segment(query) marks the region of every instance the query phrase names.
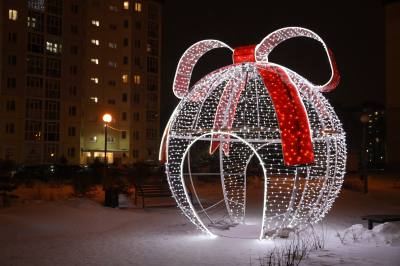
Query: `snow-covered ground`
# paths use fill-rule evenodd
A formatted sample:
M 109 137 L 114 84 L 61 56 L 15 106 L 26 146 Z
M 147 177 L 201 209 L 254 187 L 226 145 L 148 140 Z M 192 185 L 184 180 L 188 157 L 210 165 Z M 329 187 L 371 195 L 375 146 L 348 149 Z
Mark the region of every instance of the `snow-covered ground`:
M 104 208 L 100 203 L 89 199 L 76 199 L 45 201 L 33 201 L 14 203 L 11 207 L 0 209 L 0 265 L 260 265 L 258 260 L 277 245 L 281 245 L 285 240 L 275 241 L 225 237 L 209 238 L 194 228 L 175 207 L 161 207 L 116 209 Z M 371 177 L 371 186 L 369 194 L 343 189 L 333 208 L 322 224 L 326 240 L 324 249 L 312 253 L 301 265 L 400 265 L 400 224 L 396 222 L 376 225 L 372 231 L 366 230 L 366 222 L 361 220 L 360 216 L 370 214 L 400 213 L 400 189 L 394 187 L 394 180 L 392 176 L 380 174 Z

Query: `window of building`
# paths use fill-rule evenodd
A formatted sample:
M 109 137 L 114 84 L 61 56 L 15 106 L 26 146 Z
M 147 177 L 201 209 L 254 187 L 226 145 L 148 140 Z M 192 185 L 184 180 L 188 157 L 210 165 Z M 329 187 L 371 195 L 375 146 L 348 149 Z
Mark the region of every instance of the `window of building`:
M 13 9 L 9 9 L 8 12 L 9 16 L 9 20 L 11 20 L 16 21 L 18 18 L 18 11 Z
M 67 149 L 67 153 L 68 157 L 73 158 L 75 157 L 75 148 L 74 147 L 70 147 Z
M 55 101 L 47 100 L 45 102 L 45 119 L 53 120 L 57 120 L 59 119 L 59 115 L 60 105 L 59 101 Z
M 158 20 L 159 16 L 159 10 L 157 6 L 153 4 L 149 4 L 148 7 L 148 18 L 151 20 Z
M 95 64 L 99 64 L 99 59 L 97 58 L 91 58 L 91 62 Z
M 7 80 L 7 88 L 14 88 L 12 89 L 16 88 L 16 82 L 17 84 L 16 79 L 17 78 L 12 77 L 8 77 Z
M 124 28 L 128 28 L 129 26 L 129 21 L 125 19 L 123 22 L 123 26 Z
M 134 93 L 133 98 L 133 102 L 135 103 L 139 103 L 140 101 L 140 94 L 138 93 Z
M 41 125 L 42 125 L 40 121 L 26 120 L 25 125 L 25 140 L 29 140 L 40 141 L 42 138 L 42 129 Z
M 116 6 L 111 5 L 110 4 L 109 9 L 114 12 L 118 12 L 118 7 Z
M 123 8 L 126 10 L 130 9 L 129 8 L 129 1 L 124 1 L 123 4 Z
M 61 35 L 62 31 L 62 22 L 61 17 L 49 15 L 47 15 L 47 32 L 50 34 L 57 35 Z
M 134 10 L 137 12 L 141 12 L 142 11 L 142 7 L 141 3 L 137 2 L 136 2 L 134 6 Z
M 27 2 L 28 8 L 33 9 L 40 11 L 44 11 L 45 9 L 44 0 L 27 0 Z
M 46 76 L 51 77 L 60 77 L 61 75 L 61 60 L 57 59 L 47 58 L 46 61 Z
M 114 80 L 109 80 L 108 83 L 108 85 L 112 86 L 116 86 L 116 81 Z
M 14 100 L 8 100 L 6 103 L 6 110 L 9 111 L 15 111 L 16 108 L 15 107 L 16 105 Z
M 91 39 L 91 43 L 97 46 L 99 45 L 99 40 L 97 39 Z
M 157 73 L 158 71 L 158 62 L 157 58 L 153 57 L 147 57 L 147 71 L 151 73 Z
M 38 56 L 32 56 L 28 55 L 27 58 L 27 73 L 29 74 L 38 75 L 42 75 L 43 73 L 43 58 Z
M 70 66 L 70 74 L 72 75 L 76 75 L 77 73 L 77 66 Z
M 37 77 L 27 76 L 27 89 L 28 95 L 42 97 L 43 79 L 44 78 Z
M 135 158 L 139 158 L 139 150 L 135 149 L 133 150 L 132 151 L 132 157 Z
M 99 83 L 99 79 L 96 77 L 91 77 L 90 79 L 93 83 L 98 84 Z
M 129 45 L 129 41 L 128 38 L 124 38 L 123 40 L 123 44 L 124 46 L 128 46 Z
M 32 99 L 28 98 L 26 101 L 26 116 L 27 118 L 40 119 L 42 118 L 42 100 L 36 99 Z
M 134 47 L 136 48 L 140 48 L 141 46 L 141 41 L 136 39 L 134 42 Z
M 108 99 L 107 103 L 108 101 L 108 104 L 113 105 L 117 104 L 116 103 L 115 99 Z
M 92 136 L 88 138 L 88 142 L 92 142 L 93 143 L 97 142 L 97 136 Z
M 9 42 L 16 43 L 17 41 L 17 33 L 13 32 L 9 32 L 8 37 Z
M 72 4 L 71 7 L 71 13 L 76 14 L 79 12 L 79 8 L 77 4 Z
M 62 15 L 63 0 L 46 0 L 47 6 L 47 12 L 50 13 L 56 14 L 58 15 Z
M 148 37 L 154 39 L 158 39 L 159 31 L 159 26 L 157 22 L 149 21 L 148 24 Z
M 139 131 L 133 131 L 132 136 L 133 140 L 139 140 L 140 138 L 140 136 Z
M 108 47 L 115 49 L 117 48 L 117 44 L 113 42 L 109 42 L 108 45 Z
M 91 100 L 95 103 L 99 102 L 98 101 L 98 97 L 92 97 L 94 96 L 90 97 L 90 101 Z
M 100 24 L 99 20 L 93 20 L 92 19 L 91 24 L 98 27 L 100 26 Z
M 123 74 L 122 77 L 122 82 L 124 83 L 128 83 L 128 74 Z
M 42 54 L 44 51 L 44 40 L 43 35 L 41 35 L 29 32 L 28 35 L 28 50 L 29 52 L 40 53 Z
M 109 27 L 111 30 L 116 30 L 117 28 L 118 27 L 114 24 L 110 24 Z
M 150 75 L 148 76 L 147 89 L 149 91 L 157 91 L 158 89 L 158 78 L 156 76 Z
M 68 129 L 68 136 L 71 136 L 72 137 L 76 135 L 76 127 L 72 126 L 69 126 Z
M 128 64 L 128 58 L 129 57 L 125 56 L 123 58 L 123 63 L 124 65 Z
M 159 51 L 158 50 L 158 40 L 153 39 L 149 39 L 148 41 L 147 48 L 147 52 L 151 55 L 158 56 Z
M 139 85 L 141 82 L 141 76 L 139 75 L 134 75 L 134 84 L 135 84 Z
M 76 116 L 77 112 L 76 110 L 76 106 L 69 106 L 68 112 L 69 116 Z
M 32 28 L 35 29 L 37 24 L 36 24 L 37 22 L 35 17 L 32 17 L 28 16 L 27 19 L 27 24 L 28 28 Z
M 139 121 L 140 119 L 140 114 L 138 112 L 134 112 L 133 115 L 133 120 L 135 121 Z
M 44 140 L 47 141 L 59 141 L 59 123 L 57 122 L 45 122 L 44 125 Z
M 123 93 L 122 96 L 122 102 L 127 102 L 128 98 L 128 97 L 127 93 Z
M 121 137 L 122 139 L 126 139 L 127 135 L 127 132 L 125 131 L 121 131 Z
M 59 43 L 52 42 L 46 41 L 46 52 L 56 54 L 60 54 L 62 51 L 62 45 Z
M 108 135 L 107 138 L 107 143 L 115 143 L 115 137 L 111 135 Z
M 122 112 L 121 117 L 123 121 L 126 121 L 127 119 L 127 112 Z
M 113 68 L 116 68 L 117 67 L 117 63 L 113 61 L 109 61 L 108 63 L 108 67 L 109 66 Z
M 147 111 L 146 114 L 146 121 L 149 122 L 153 122 L 157 120 L 157 117 L 158 115 L 156 111 Z
M 15 132 L 15 127 L 14 123 L 6 123 L 6 125 L 5 130 L 6 134 L 14 134 Z
M 44 14 L 41 12 L 34 11 L 32 10 L 28 10 L 27 23 L 28 29 L 31 30 L 38 32 L 43 32 L 44 30 Z
M 146 131 L 146 139 L 149 140 L 156 140 L 157 136 L 157 134 L 156 130 L 151 128 L 147 128 Z
M 8 64 L 11 65 L 15 66 L 16 64 L 17 59 L 16 55 L 9 55 L 8 58 Z
M 45 94 L 46 98 L 60 99 L 60 80 L 54 79 L 46 79 L 45 84 Z
M 79 12 L 79 8 L 77 4 L 72 4 L 71 7 L 71 13 L 76 14 Z

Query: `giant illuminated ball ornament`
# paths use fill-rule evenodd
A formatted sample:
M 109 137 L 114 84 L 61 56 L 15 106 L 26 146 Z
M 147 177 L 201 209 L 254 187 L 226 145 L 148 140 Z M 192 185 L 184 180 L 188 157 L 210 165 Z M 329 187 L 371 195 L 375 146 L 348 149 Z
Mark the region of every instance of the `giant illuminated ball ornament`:
M 319 36 L 308 29 L 297 27 L 290 27 L 280 29 L 268 35 L 258 44 L 231 49 L 228 45 L 216 40 L 206 40 L 196 43 L 186 50 L 179 62 L 173 86 L 174 94 L 181 100 L 172 115 L 164 131 L 160 151 L 160 160 L 166 164 L 166 173 L 171 190 L 180 209 L 196 226 L 210 235 L 218 234 L 206 218 L 208 209 L 201 205 L 195 208 L 189 193 L 197 197 L 196 191 L 188 190 L 188 180 L 192 181 L 190 170 L 184 170 L 187 166 L 185 159 L 194 143 L 198 141 L 208 141 L 210 154 L 219 152 L 219 174 L 221 179 L 224 203 L 232 225 L 240 224 L 244 221 L 246 206 L 246 169 L 250 160 L 255 156 L 263 170 L 264 178 L 264 198 L 262 222 L 259 239 L 274 237 L 286 230 L 300 229 L 311 223 L 319 222 L 330 209 L 340 190 L 344 178 L 346 157 L 345 134 L 336 114 L 322 93 L 329 92 L 337 86 L 339 77 L 333 55 Z M 290 69 L 269 61 L 268 55 L 279 43 L 294 37 L 305 37 L 314 39 L 322 44 L 327 56 L 332 73 L 329 81 L 323 85 L 315 85 Z M 205 76 L 189 89 L 192 70 L 201 56 L 214 48 L 226 48 L 233 51 L 233 64 L 219 69 Z

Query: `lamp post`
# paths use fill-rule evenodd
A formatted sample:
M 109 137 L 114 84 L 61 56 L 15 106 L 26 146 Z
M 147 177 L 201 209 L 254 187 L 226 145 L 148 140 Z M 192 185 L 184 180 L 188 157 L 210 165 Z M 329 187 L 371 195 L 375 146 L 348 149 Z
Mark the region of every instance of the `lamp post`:
M 107 154 L 107 139 L 108 129 L 108 125 L 112 120 L 112 116 L 110 114 L 106 113 L 107 114 L 104 114 L 102 118 L 105 124 L 104 127 L 104 133 L 105 137 L 104 144 L 104 162 L 106 168 L 108 163 Z
M 361 156 L 362 169 L 361 176 L 364 182 L 364 193 L 368 193 L 368 183 L 367 164 L 367 153 L 366 151 L 367 147 L 366 143 L 367 139 L 367 125 L 369 121 L 369 117 L 367 113 L 364 112 L 360 117 L 360 120 L 362 124 L 363 129 L 362 134 Z

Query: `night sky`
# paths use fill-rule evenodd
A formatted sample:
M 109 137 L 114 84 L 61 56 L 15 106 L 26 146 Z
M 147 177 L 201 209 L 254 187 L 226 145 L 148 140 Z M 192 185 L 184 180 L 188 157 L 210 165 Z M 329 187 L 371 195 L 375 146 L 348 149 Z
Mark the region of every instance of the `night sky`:
M 341 81 L 337 89 L 326 96 L 335 107 L 346 107 L 359 106 L 363 103 L 372 101 L 384 104 L 384 6 L 380 0 L 351 1 L 229 1 L 219 1 L 213 0 L 191 1 L 165 0 L 163 10 L 163 59 L 161 121 L 163 127 L 172 111 L 178 102 L 172 92 L 172 83 L 178 61 L 186 49 L 195 42 L 205 39 L 216 39 L 224 42 L 234 48 L 239 46 L 258 43 L 267 35 L 273 31 L 282 27 L 293 26 L 301 26 L 316 32 L 334 52 L 341 77 Z M 323 84 L 329 77 L 330 71 L 327 59 L 322 47 L 318 42 L 303 38 L 298 38 L 284 42 L 271 53 L 270 61 L 281 64 L 297 72 L 316 84 Z M 220 67 L 231 63 L 231 53 L 226 49 L 219 49 L 204 56 L 195 67 L 192 83 L 196 81 L 206 74 Z

